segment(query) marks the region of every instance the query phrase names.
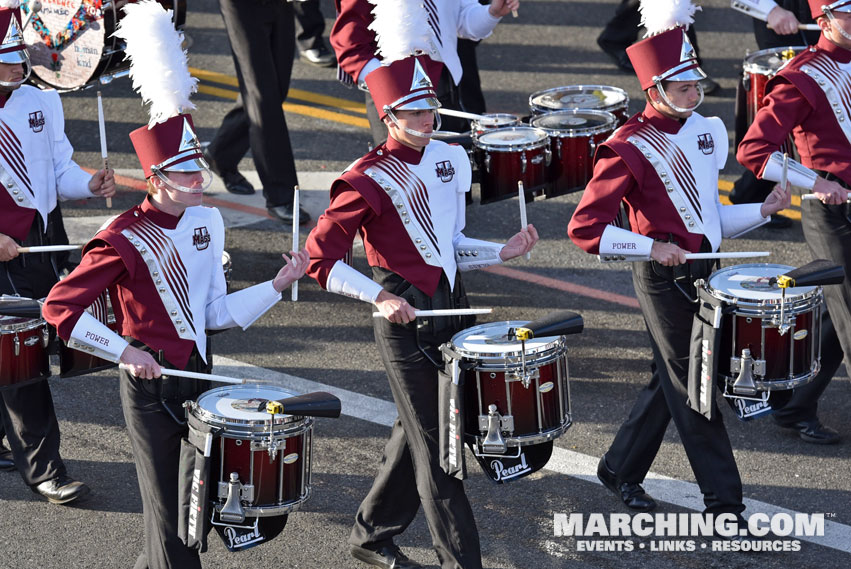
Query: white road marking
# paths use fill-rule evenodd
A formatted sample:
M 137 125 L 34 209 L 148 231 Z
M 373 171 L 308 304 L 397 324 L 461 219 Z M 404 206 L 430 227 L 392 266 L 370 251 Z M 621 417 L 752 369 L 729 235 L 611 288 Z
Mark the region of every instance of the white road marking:
M 394 403 L 288 374 L 263 368 L 219 355 L 214 357 L 214 373 L 236 377 L 256 379 L 260 383 L 274 383 L 299 394 L 315 391 L 326 391 L 340 398 L 344 415 L 386 426 L 392 426 L 397 415 Z M 650 472 L 645 480 L 644 487 L 656 500 L 684 508 L 699 511 L 704 509 L 702 495 L 696 484 Z M 600 458 L 556 447 L 546 469 L 558 473 L 600 485 L 595 473 Z M 825 519 L 825 535 L 812 537 L 794 536 L 798 539 L 851 554 L 851 526 Z M 746 514 L 759 512 L 771 516 L 778 513 L 795 514 L 800 512 L 757 500 L 745 498 Z M 564 556 L 553 543 L 545 542 L 545 547 L 549 553 L 559 557 Z

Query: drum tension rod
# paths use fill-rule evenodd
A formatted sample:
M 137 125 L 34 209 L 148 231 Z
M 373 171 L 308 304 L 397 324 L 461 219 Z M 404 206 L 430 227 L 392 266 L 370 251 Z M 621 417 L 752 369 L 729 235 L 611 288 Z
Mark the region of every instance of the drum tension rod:
M 515 336 L 521 343 L 521 370 L 520 377 L 524 387 L 528 389 L 531 379 L 527 373 L 526 367 L 525 346 L 525 341 L 534 338 L 534 333 L 531 329 L 523 327 L 518 327 L 515 332 Z
M 284 408 L 283 404 L 277 401 L 267 401 L 266 406 L 266 410 L 271 416 L 269 420 L 269 439 L 267 452 L 268 452 L 270 464 L 274 462 L 277 452 L 277 442 L 274 438 L 274 419 L 276 414 L 284 414 Z
M 789 330 L 790 326 L 786 321 L 785 316 L 785 303 L 786 289 L 795 286 L 795 280 L 789 276 L 783 275 L 777 276 L 777 285 L 781 290 L 781 307 L 780 320 L 778 328 L 779 334 L 782 336 Z

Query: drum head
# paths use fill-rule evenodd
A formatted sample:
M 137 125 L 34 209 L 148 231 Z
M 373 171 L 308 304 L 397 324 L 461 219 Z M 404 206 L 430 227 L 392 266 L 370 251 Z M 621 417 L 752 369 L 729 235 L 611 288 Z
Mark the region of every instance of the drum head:
M 782 290 L 776 283 L 772 284 L 769 280 L 791 271 L 794 267 L 778 264 L 746 264 L 728 267 L 715 272 L 710 277 L 708 282 L 710 293 L 717 298 L 728 300 L 733 299 L 768 304 L 779 304 L 782 297 Z M 817 287 L 811 286 L 786 288 L 786 300 L 812 295 Z
M 482 115 L 485 119 L 471 121 L 475 129 L 492 129 L 507 126 L 517 125 L 521 123 L 520 117 L 516 115 L 504 113 L 486 113 Z
M 547 133 L 539 129 L 530 127 L 505 127 L 486 132 L 477 137 L 475 141 L 476 145 L 489 150 L 504 151 L 509 151 L 527 149 L 544 145 L 548 138 Z
M 253 426 L 262 427 L 267 424 L 271 416 L 266 410 L 266 403 L 270 401 L 279 401 L 297 395 L 280 387 L 272 385 L 236 385 L 216 388 L 202 394 L 192 408 L 192 412 L 198 418 L 208 424 L 221 427 L 234 426 Z M 303 417 L 284 414 L 275 416 L 275 424 L 285 424 L 303 422 Z
M 616 120 L 615 116 L 609 112 L 580 109 L 574 110 L 556 111 L 537 116 L 530 120 L 531 126 L 540 128 L 555 136 L 574 136 L 592 134 L 609 130 L 613 130 Z
M 616 87 L 596 85 L 579 85 L 554 88 L 534 93 L 530 97 L 529 103 L 532 111 L 583 109 L 608 110 L 628 105 L 628 96 L 625 91 Z
M 529 321 L 503 321 L 478 325 L 458 332 L 451 340 L 453 348 L 459 354 L 473 358 L 501 357 L 508 355 L 520 355 L 521 342 L 512 337 L 508 336 L 509 330 L 524 326 Z M 560 344 L 560 337 L 539 337 L 525 342 L 525 350 L 527 354 L 539 353 L 553 349 Z
M 806 46 L 790 46 L 767 49 L 758 51 L 751 54 L 745 58 L 743 66 L 744 71 L 763 75 L 772 76 L 782 68 L 790 59 L 784 59 L 784 52 L 791 50 L 797 55 L 806 49 Z
M 0 315 L 0 330 L 3 333 L 9 333 L 29 329 L 38 326 L 44 321 L 40 319 L 33 319 L 17 316 L 12 316 Z

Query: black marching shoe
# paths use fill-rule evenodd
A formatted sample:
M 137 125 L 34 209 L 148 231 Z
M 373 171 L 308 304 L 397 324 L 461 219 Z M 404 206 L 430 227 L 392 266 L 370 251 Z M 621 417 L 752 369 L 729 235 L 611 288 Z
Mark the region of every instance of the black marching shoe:
M 656 508 L 657 504 L 653 498 L 643 490 L 640 484 L 636 483 L 622 482 L 618 480 L 614 472 L 610 470 L 606 462 L 605 455 L 600 460 L 597 471 L 597 477 L 602 482 L 605 487 L 617 495 L 623 502 L 629 508 L 640 511 L 650 511 Z
M 268 207 L 267 210 L 270 216 L 288 224 L 292 224 L 293 220 L 293 207 L 291 203 L 290 205 L 283 205 Z M 299 225 L 304 225 L 311 220 L 310 214 L 303 209 L 299 207 Z
M 0 471 L 14 471 L 16 468 L 12 455 L 11 451 L 0 444 Z
M 222 179 L 228 192 L 238 195 L 251 195 L 255 193 L 255 189 L 247 179 L 236 169 L 230 170 L 224 170 L 219 165 L 212 157 L 205 148 L 203 151 L 203 157 L 208 164 L 211 171 Z
M 84 498 L 90 494 L 90 488 L 83 483 L 72 479 L 66 475 L 60 475 L 60 476 L 33 486 L 30 488 L 36 493 L 46 498 L 50 503 L 57 504 L 65 504 L 78 499 Z
M 397 546 L 393 545 L 381 547 L 377 551 L 354 545 L 350 545 L 350 554 L 356 559 L 372 566 L 379 567 L 385 569 L 420 569 L 424 566 L 406 557 Z
M 839 434 L 833 429 L 823 425 L 817 417 L 789 424 L 780 424 L 780 427 L 797 430 L 800 438 L 808 443 L 825 445 L 838 443 L 840 439 Z

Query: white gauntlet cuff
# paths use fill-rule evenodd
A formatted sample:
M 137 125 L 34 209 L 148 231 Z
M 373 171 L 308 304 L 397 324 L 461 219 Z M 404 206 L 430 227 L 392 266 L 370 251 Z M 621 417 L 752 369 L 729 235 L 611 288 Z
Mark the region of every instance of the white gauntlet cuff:
M 274 289 L 273 282 L 270 280 L 227 295 L 225 299 L 227 309 L 234 321 L 243 329 L 247 328 L 281 299 L 281 293 Z
M 814 171 L 806 167 L 794 160 L 788 158 L 787 180 L 790 185 L 810 190 L 813 188 L 818 177 Z M 763 179 L 779 183 L 782 177 L 783 163 L 783 156 L 780 152 L 774 151 L 766 162 L 762 174 Z
M 468 271 L 482 268 L 501 263 L 500 253 L 503 248 L 502 244 L 465 237 L 461 237 L 454 244 L 455 261 L 459 271 Z
M 357 299 L 367 302 L 374 303 L 380 293 L 384 289 L 379 284 L 342 261 L 337 261 L 330 272 L 326 282 L 326 289 L 330 292 Z
M 118 363 L 123 352 L 129 344 L 125 339 L 84 310 L 72 331 L 68 343 L 69 347 L 89 353 L 112 362 Z

